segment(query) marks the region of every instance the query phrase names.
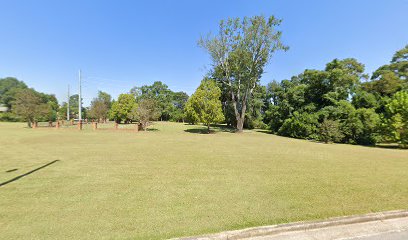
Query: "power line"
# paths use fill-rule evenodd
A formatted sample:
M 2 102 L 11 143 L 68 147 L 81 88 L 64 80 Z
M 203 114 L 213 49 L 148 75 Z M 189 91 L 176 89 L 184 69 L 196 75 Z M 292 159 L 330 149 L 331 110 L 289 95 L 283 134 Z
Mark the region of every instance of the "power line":
M 91 80 L 93 79 L 98 81 L 102 81 L 100 80 L 104 81 L 115 82 L 130 83 L 129 81 L 123 80 L 113 79 L 101 77 L 89 76 L 84 79 L 91 79 Z

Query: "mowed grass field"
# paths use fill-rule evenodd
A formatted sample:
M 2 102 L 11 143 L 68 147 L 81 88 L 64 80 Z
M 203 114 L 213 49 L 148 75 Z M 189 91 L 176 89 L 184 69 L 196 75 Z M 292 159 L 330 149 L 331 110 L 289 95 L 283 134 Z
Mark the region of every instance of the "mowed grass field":
M 88 130 L 80 132 L 75 130 L 29 129 L 22 123 L 0 123 L 0 183 L 6 183 L 0 187 L 0 239 L 160 239 L 201 234 L 261 225 L 265 225 L 338 216 L 408 208 L 408 151 L 337 144 L 324 144 L 281 137 L 256 131 L 246 131 L 243 135 L 220 131 L 214 134 L 199 134 L 197 129 L 205 127 L 163 122 L 154 124 L 151 131 L 141 132 L 105 130 L 97 131 Z M 29 172 L 28 174 L 10 183 L 5 182 Z

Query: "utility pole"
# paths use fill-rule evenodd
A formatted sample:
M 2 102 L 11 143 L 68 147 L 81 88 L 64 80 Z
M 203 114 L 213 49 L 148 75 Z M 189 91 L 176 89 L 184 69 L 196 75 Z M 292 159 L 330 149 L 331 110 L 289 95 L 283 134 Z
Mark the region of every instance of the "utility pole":
M 79 96 L 78 100 L 79 112 L 79 119 L 78 119 L 80 123 L 82 120 L 82 103 L 81 94 L 82 96 L 81 91 L 81 70 L 79 70 Z
M 70 119 L 70 87 L 68 83 L 68 93 L 67 98 L 68 96 L 67 101 L 67 121 L 71 120 Z

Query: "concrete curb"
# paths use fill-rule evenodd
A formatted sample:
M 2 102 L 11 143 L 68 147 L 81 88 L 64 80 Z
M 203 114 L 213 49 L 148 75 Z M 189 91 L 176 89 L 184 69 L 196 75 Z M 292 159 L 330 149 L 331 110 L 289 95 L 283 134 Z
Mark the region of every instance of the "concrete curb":
M 241 239 L 253 237 L 266 236 L 274 235 L 287 232 L 302 231 L 335 226 L 375 221 L 379 221 L 398 218 L 408 217 L 408 210 L 398 210 L 394 211 L 389 211 L 376 213 L 372 213 L 363 215 L 357 215 L 341 217 L 335 217 L 320 221 L 298 222 L 284 224 L 265 226 L 249 228 L 239 230 L 227 231 L 219 233 L 199 236 L 186 237 L 178 238 L 173 238 L 173 240 L 214 240 L 212 239 L 228 240 Z

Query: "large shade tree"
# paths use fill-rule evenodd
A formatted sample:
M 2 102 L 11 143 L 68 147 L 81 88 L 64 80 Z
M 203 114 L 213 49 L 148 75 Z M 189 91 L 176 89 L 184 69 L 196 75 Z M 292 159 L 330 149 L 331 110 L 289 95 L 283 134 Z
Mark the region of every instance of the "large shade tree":
M 148 98 L 144 98 L 139 101 L 136 114 L 139 121 L 144 131 L 145 130 L 146 131 L 148 126 L 150 122 L 156 120 L 160 117 L 161 113 L 157 103 L 154 99 Z
M 19 89 L 15 96 L 15 100 L 13 100 L 12 105 L 13 112 L 27 122 L 28 127 L 31 127 L 33 123 L 37 121 L 41 118 L 46 117 L 50 112 L 50 105 L 48 104 L 42 99 L 40 94 L 33 90 L 28 88 L 26 89 Z
M 372 74 L 371 81 L 364 84 L 364 88 L 368 91 L 377 94 L 381 96 L 391 96 L 402 89 L 408 89 L 408 45 L 407 45 L 395 53 L 390 63 L 382 66 L 379 68 Z
M 91 106 L 89 111 L 89 115 L 90 117 L 98 120 L 98 122 L 100 121 L 105 122 L 108 116 L 108 114 L 111 104 L 111 96 L 107 93 L 100 91 L 98 93 L 98 97 L 93 99 L 91 103 Z
M 199 45 L 208 51 L 211 57 L 214 68 L 214 76 L 222 85 L 223 90 L 228 92 L 236 120 L 236 126 L 238 132 L 242 132 L 248 103 L 254 90 L 257 86 L 264 71 L 264 68 L 271 58 L 273 53 L 278 50 L 286 50 L 287 48 L 281 41 L 281 32 L 276 29 L 280 25 L 281 21 L 273 16 L 266 18 L 263 16 L 253 16 L 255 17 L 235 18 L 231 18 L 225 21 L 221 21 L 218 35 L 199 39 Z
M 4 104 L 8 107 L 11 108 L 12 103 L 15 99 L 16 93 L 17 95 L 18 90 L 22 89 L 26 89 L 28 88 L 26 84 L 24 82 L 12 77 L 9 77 L 5 78 L 1 78 L 0 81 L 0 104 Z
M 156 107 L 160 113 L 160 120 L 168 120 L 171 118 L 171 114 L 173 109 L 172 100 L 173 96 L 173 92 L 168 88 L 168 86 L 160 81 L 156 81 L 151 85 L 144 85 L 140 87 L 136 87 L 132 88 L 130 92 L 135 96 L 138 102 L 144 99 L 153 99 L 156 103 Z
M 119 123 L 123 120 L 126 124 L 127 123 L 131 121 L 136 119 L 134 119 L 135 112 L 137 108 L 137 104 L 134 95 L 130 94 L 120 94 L 118 98 L 118 100 L 113 102 L 112 105 L 110 112 L 110 117 L 115 120 L 115 122 Z

